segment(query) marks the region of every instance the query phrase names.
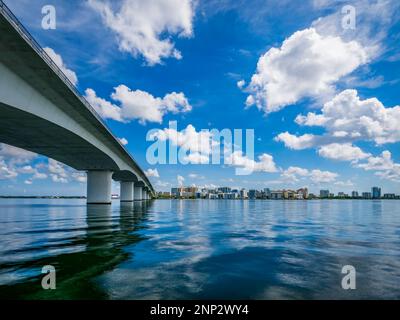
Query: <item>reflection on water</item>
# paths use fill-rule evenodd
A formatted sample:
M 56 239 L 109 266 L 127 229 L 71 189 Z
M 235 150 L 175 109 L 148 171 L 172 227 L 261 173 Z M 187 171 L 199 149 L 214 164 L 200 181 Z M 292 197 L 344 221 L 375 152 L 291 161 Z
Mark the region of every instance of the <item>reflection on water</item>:
M 0 200 L 0 298 L 57 299 L 162 299 L 237 298 L 264 299 L 379 298 L 400 299 L 400 201 L 252 201 L 213 200 L 196 201 L 162 200 L 151 202 L 140 202 L 87 207 L 81 200 Z M 357 269 L 357 290 L 347 291 L 341 289 L 341 268 L 349 263 Z M 57 289 L 52 291 L 41 290 L 41 267 L 51 264 L 57 269 Z
M 6 211 L 2 216 L 1 241 L 4 237 L 7 243 L 18 242 L 4 250 L 1 255 L 0 266 L 0 298 L 24 298 L 33 299 L 50 298 L 79 299 L 83 298 L 101 299 L 108 298 L 107 292 L 99 288 L 95 280 L 96 276 L 100 275 L 112 269 L 125 260 L 129 258 L 132 254 L 124 250 L 124 247 L 141 241 L 144 237 L 134 232 L 141 228 L 140 223 L 146 216 L 146 212 L 152 203 L 146 202 L 136 202 L 115 207 L 99 205 L 71 205 L 67 202 L 63 206 L 56 201 L 51 201 L 46 205 L 23 205 L 4 206 Z M 56 269 L 57 290 L 52 291 L 41 290 L 41 268 L 46 265 L 53 265 Z

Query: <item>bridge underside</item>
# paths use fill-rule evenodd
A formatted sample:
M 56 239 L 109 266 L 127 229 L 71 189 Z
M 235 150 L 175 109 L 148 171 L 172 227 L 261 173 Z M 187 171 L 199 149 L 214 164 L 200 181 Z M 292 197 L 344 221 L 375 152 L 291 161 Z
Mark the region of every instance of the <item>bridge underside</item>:
M 77 135 L 65 129 L 46 120 L 29 113 L 13 107 L 0 103 L 0 142 L 11 145 L 43 155 L 63 163 L 77 170 L 103 170 L 118 171 L 119 169 L 115 162 L 104 153 Z M 137 179 L 132 172 L 131 178 Z
M 66 129 L 46 120 L 17 108 L 12 107 L 0 102 L 0 142 L 15 146 L 53 159 L 63 163 L 75 169 L 88 172 L 88 182 L 87 189 L 88 203 L 103 204 L 111 204 L 111 179 L 121 182 L 121 201 L 125 202 L 128 201 L 148 200 L 148 190 L 143 181 L 139 181 L 138 177 L 133 172 L 126 170 L 120 170 L 115 162 L 107 155 L 78 135 Z

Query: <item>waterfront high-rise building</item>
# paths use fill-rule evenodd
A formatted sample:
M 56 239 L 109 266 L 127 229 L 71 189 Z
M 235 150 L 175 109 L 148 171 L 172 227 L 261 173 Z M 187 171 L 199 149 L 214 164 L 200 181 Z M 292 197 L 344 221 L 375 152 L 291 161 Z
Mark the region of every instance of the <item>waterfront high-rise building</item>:
M 330 194 L 329 190 L 320 190 L 320 198 L 329 198 L 329 194 Z
M 308 190 L 309 189 L 305 187 L 305 188 L 298 189 L 297 192 L 296 198 L 299 199 L 308 199 L 309 195 Z
M 352 198 L 358 198 L 359 196 L 358 192 L 356 191 L 352 191 Z
M 175 188 L 171 188 L 171 196 L 174 197 L 181 197 L 183 193 L 183 188 L 181 187 L 177 187 L 179 188 L 173 187 Z
M 284 198 L 284 191 L 278 190 L 274 191 L 272 191 L 271 194 L 271 199 L 278 200 L 280 200 Z
M 372 196 L 371 192 L 363 192 L 362 194 L 362 198 L 367 199 L 371 199 L 372 197 Z
M 229 187 L 219 187 L 218 190 L 219 192 L 224 193 L 231 193 L 231 188 Z
M 251 190 L 249 190 L 248 195 L 249 199 L 256 199 L 257 197 L 258 191 L 253 189 Z
M 381 197 L 381 188 L 377 187 L 373 187 L 372 190 L 372 198 L 375 199 L 380 199 Z
M 392 193 L 388 193 L 390 194 L 384 194 L 383 197 L 385 199 L 396 199 L 396 195 Z
M 264 194 L 267 199 L 270 199 L 271 197 L 271 190 L 268 188 L 264 188 Z

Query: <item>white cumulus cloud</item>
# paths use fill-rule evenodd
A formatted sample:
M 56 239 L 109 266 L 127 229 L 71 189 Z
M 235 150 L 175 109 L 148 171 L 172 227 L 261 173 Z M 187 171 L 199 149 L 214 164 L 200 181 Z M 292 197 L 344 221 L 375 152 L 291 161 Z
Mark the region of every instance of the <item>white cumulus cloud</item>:
M 207 130 L 201 131 L 197 131 L 193 125 L 189 124 L 186 128 L 180 131 L 174 128 L 165 128 L 162 130 L 158 130 L 152 134 L 151 139 L 157 139 L 161 141 L 165 141 L 169 140 L 171 144 L 179 147 L 188 152 L 183 159 L 186 162 L 194 164 L 205 164 L 209 163 L 210 158 L 213 148 L 220 145 L 219 141 L 214 140 L 212 132 Z
M 64 62 L 61 56 L 62 55 L 57 54 L 52 48 L 47 47 L 43 49 L 47 54 L 61 70 L 68 79 L 70 80 L 72 84 L 76 86 L 78 82 L 78 79 L 76 73 L 67 67 Z
M 118 138 L 121 143 L 121 144 L 125 146 L 126 145 L 128 145 L 128 140 L 126 138 L 122 137 L 123 138 Z
M 225 161 L 232 166 L 242 168 L 247 171 L 252 172 L 260 172 L 273 173 L 278 171 L 278 170 L 272 156 L 268 154 L 264 153 L 258 157 L 258 161 L 251 159 L 244 155 L 242 151 L 234 151 Z
M 365 163 L 361 163 L 356 165 L 356 167 L 361 168 L 367 171 L 376 171 L 375 174 L 383 179 L 390 180 L 396 182 L 400 182 L 400 164 L 393 161 L 391 152 L 386 150 L 387 151 L 383 151 L 381 155 L 376 157 L 373 156 L 369 157 Z
M 171 57 L 178 59 L 182 57 L 181 53 L 176 49 L 174 44 L 171 40 L 171 35 L 176 35 L 180 37 L 191 37 L 193 33 L 194 1 L 190 0 L 123 0 L 121 5 L 117 9 L 114 3 L 107 1 L 89 0 L 89 5 L 101 14 L 104 24 L 111 30 L 116 33 L 120 50 L 129 53 L 134 57 L 143 56 L 149 66 L 162 63 L 163 59 Z
M 174 114 L 181 113 L 185 113 L 191 111 L 192 107 L 183 93 L 179 93 L 173 92 L 165 95 L 163 98 L 155 97 L 149 93 L 141 90 L 132 90 L 124 85 L 118 85 L 115 89 L 111 96 L 114 101 L 119 102 L 119 106 L 104 99 L 98 97 L 93 89 L 86 89 L 85 96 L 88 101 L 103 118 L 124 122 L 128 122 L 134 119 L 138 119 L 141 123 L 152 122 L 162 123 L 163 117 L 169 112 Z
M 274 138 L 275 141 L 284 143 L 286 147 L 296 150 L 300 150 L 312 147 L 316 144 L 315 143 L 316 137 L 312 134 L 306 134 L 301 136 L 297 136 L 289 133 L 290 132 L 285 132 L 280 134 Z
M 18 175 L 14 168 L 10 167 L 4 160 L 0 158 L 0 180 L 11 179 L 17 177 Z
M 154 177 L 158 178 L 160 177 L 159 173 L 157 169 L 153 169 L 149 168 L 149 169 L 145 171 L 146 176 L 149 177 Z
M 336 143 L 325 145 L 318 149 L 318 154 L 323 157 L 330 159 L 342 161 L 358 161 L 362 159 L 368 158 L 371 154 L 366 153 L 359 148 L 349 143 L 342 144 Z
M 306 116 L 300 115 L 296 118 L 296 122 L 301 125 L 308 126 L 319 126 L 325 128 L 331 136 L 341 139 L 346 138 L 350 140 L 371 140 L 379 144 L 392 143 L 400 141 L 400 106 L 389 108 L 385 107 L 378 99 L 372 98 L 364 100 L 360 99 L 356 90 L 349 89 L 342 92 L 326 103 L 319 114 L 312 112 L 308 113 Z
M 333 172 L 327 171 L 323 171 L 319 169 L 315 169 L 311 170 L 294 166 L 292 166 L 285 170 L 281 174 L 281 178 L 280 182 L 293 183 L 300 181 L 302 179 L 308 179 L 317 184 L 334 182 L 338 176 L 338 174 Z
M 3 159 L 10 163 L 14 165 L 17 164 L 24 164 L 29 162 L 37 157 L 37 154 L 26 150 L 9 145 L 1 143 L 0 144 L 0 159 Z
M 335 84 L 343 77 L 349 74 L 368 61 L 367 53 L 361 45 L 355 41 L 344 42 L 339 36 L 320 35 L 313 27 L 305 30 L 298 31 L 285 40 L 280 48 L 271 48 L 258 60 L 257 71 L 252 77 L 250 84 L 245 90 L 250 93 L 246 101 L 247 106 L 255 105 L 266 113 L 278 111 L 288 105 L 294 104 L 305 97 L 317 98 L 335 92 Z

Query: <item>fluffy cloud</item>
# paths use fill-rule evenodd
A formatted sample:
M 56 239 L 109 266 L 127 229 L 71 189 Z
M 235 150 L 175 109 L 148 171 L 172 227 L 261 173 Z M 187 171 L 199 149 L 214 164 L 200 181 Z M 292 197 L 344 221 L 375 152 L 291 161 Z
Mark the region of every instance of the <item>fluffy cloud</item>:
M 0 143 L 0 180 L 8 179 L 12 179 L 17 177 L 19 172 L 23 169 L 18 167 L 19 166 L 23 165 L 25 169 L 24 170 L 28 171 L 32 170 L 32 173 L 35 173 L 33 168 L 29 166 L 24 165 L 28 163 L 37 157 L 37 154 L 15 147 L 6 144 Z
M 386 108 L 378 99 L 374 98 L 363 100 L 360 99 L 356 90 L 345 90 L 339 94 L 330 101 L 326 103 L 319 114 L 311 112 L 305 116 L 301 115 L 297 116 L 296 121 L 299 125 L 308 126 L 319 126 L 325 128 L 329 135 L 334 140 L 346 140 L 350 141 L 359 140 L 371 140 L 378 144 L 391 143 L 400 141 L 400 106 L 396 106 L 391 108 Z
M 22 149 L 9 145 L 1 143 L 0 144 L 0 159 L 4 159 L 5 160 L 13 165 L 19 164 L 21 165 L 27 163 L 31 161 L 37 157 L 37 154 L 26 150 Z
M 82 182 L 80 183 L 86 182 L 86 173 L 76 171 L 53 159 L 48 159 L 47 166 L 45 163 L 41 162 L 34 164 L 32 162 L 38 158 L 38 154 L 5 144 L 0 144 L 0 180 L 5 179 L 12 179 L 18 177 L 19 174 L 24 175 L 29 175 L 29 178 L 25 180 L 25 184 L 33 184 L 34 180 L 43 180 L 49 177 L 51 178 L 53 182 L 66 183 L 73 181 Z
M 374 174 L 384 179 L 393 181 L 400 182 L 400 164 L 393 161 L 392 156 L 390 152 L 386 150 L 382 152 L 381 156 L 374 157 L 372 156 L 367 159 L 367 162 L 358 164 L 357 163 L 356 167 L 361 168 L 367 171 L 376 171 Z
M 400 3 L 396 0 L 371 1 L 369 0 L 354 0 L 350 2 L 344 0 L 338 1 L 314 0 L 313 3 L 319 9 L 327 10 L 332 13 L 313 22 L 312 25 L 321 34 L 339 35 L 346 39 L 356 40 L 364 46 L 368 51 L 369 55 L 373 58 L 378 56 L 384 52 L 387 48 L 384 43 L 392 26 L 397 23 L 396 15 L 400 7 Z M 345 5 L 352 5 L 356 10 L 356 29 L 343 29 L 342 21 L 345 16 L 342 10 Z
M 370 154 L 364 152 L 358 147 L 352 145 L 352 144 L 348 143 L 344 144 L 334 143 L 332 144 L 326 145 L 319 148 L 318 153 L 321 156 L 330 159 L 344 161 L 358 161 L 362 159 L 369 158 Z
M 211 143 L 212 135 L 210 131 L 196 131 L 196 129 L 193 125 L 189 124 L 186 128 L 180 131 L 174 128 L 166 128 L 162 130 L 159 130 L 152 135 L 152 138 L 156 138 L 162 141 L 170 140 L 172 144 L 193 152 L 197 152 L 206 154 L 210 154 L 212 151 L 212 147 Z
M 88 88 L 85 92 L 85 97 L 86 99 L 103 119 L 112 119 L 118 121 L 123 121 L 121 115 L 121 111 L 120 107 L 117 106 L 104 99 L 97 97 L 96 92 L 92 89 Z
M 294 183 L 300 181 L 301 179 L 308 178 L 314 183 L 320 184 L 321 183 L 327 183 L 334 182 L 339 174 L 328 171 L 322 171 L 318 169 L 310 170 L 298 167 L 294 167 L 292 166 L 285 170 L 281 174 L 281 181 L 288 183 Z
M 147 92 L 139 90 L 132 90 L 124 85 L 119 85 L 112 94 L 111 97 L 114 101 L 119 102 L 119 106 L 97 96 L 95 91 L 91 89 L 87 89 L 85 92 L 85 96 L 88 101 L 104 119 L 112 119 L 117 121 L 128 122 L 134 119 L 138 119 L 141 123 L 152 122 L 162 123 L 163 117 L 166 114 L 170 112 L 174 114 L 181 113 L 185 113 L 191 111 L 192 107 L 183 93 L 178 93 L 174 92 L 167 94 L 162 98 L 155 97 Z
M 30 165 L 26 165 L 28 166 L 25 166 L 19 169 L 18 171 L 23 174 L 31 174 L 35 173 L 35 169 Z
M 244 80 L 241 80 L 237 82 L 237 86 L 239 89 L 243 89 L 246 83 Z
M 145 171 L 146 176 L 149 177 L 154 177 L 158 178 L 160 177 L 157 169 L 153 169 L 149 168 L 149 169 Z
M 43 49 L 47 54 L 55 63 L 61 70 L 64 74 L 71 82 L 72 84 L 76 86 L 78 82 L 78 79 L 76 73 L 70 69 L 65 65 L 61 56 L 55 52 L 52 48 L 47 47 Z
M 310 174 L 310 179 L 315 183 L 329 183 L 335 181 L 339 174 L 328 171 L 323 171 L 316 169 L 318 170 L 312 170 Z
M 206 130 L 202 131 L 196 131 L 196 129 L 193 125 L 189 124 L 186 128 L 180 131 L 173 127 L 165 128 L 162 130 L 158 130 L 151 135 L 150 139 L 153 140 L 157 139 L 160 141 L 165 141 L 169 140 L 171 144 L 179 147 L 189 153 L 183 156 L 183 161 L 194 164 L 205 164 L 209 163 L 209 159 L 214 147 L 219 147 L 220 143 L 213 139 L 213 135 L 211 131 Z
M 245 90 L 250 93 L 246 102 L 247 106 L 255 105 L 266 113 L 275 112 L 288 105 L 294 104 L 303 98 L 310 97 L 316 98 L 331 93 L 335 91 L 334 84 L 344 76 L 348 75 L 360 66 L 366 63 L 368 59 L 366 51 L 360 44 L 354 41 L 344 42 L 339 36 L 322 36 L 313 27 L 295 33 L 283 42 L 281 48 L 270 48 L 259 60 L 257 66 L 257 72 L 253 75 L 250 84 Z
M 194 0 L 153 0 L 149 1 L 135 0 L 123 0 L 119 10 L 113 10 L 113 6 L 108 2 L 96 0 L 89 0 L 89 5 L 101 14 L 105 25 L 117 34 L 120 50 L 129 53 L 134 57 L 143 56 L 149 66 L 161 63 L 162 59 L 172 57 L 177 59 L 181 59 L 181 53 L 176 49 L 171 41 L 171 35 L 177 35 L 180 37 L 189 37 L 193 35 Z
M 31 165 L 27 165 L 17 169 L 18 172 L 22 174 L 28 174 L 32 175 L 30 179 L 28 180 L 30 181 L 38 179 L 40 180 L 45 179 L 48 177 L 46 173 L 40 172 L 38 171 L 38 167 L 32 167 Z
M 87 180 L 86 174 L 83 172 L 79 172 L 57 161 L 52 159 L 48 159 L 48 164 L 47 168 L 50 176 L 53 182 L 60 183 L 68 183 L 72 181 L 75 181 L 81 183 L 85 183 Z
M 208 164 L 209 162 L 209 155 L 207 154 L 203 154 L 199 152 L 198 152 L 189 153 L 189 154 L 183 158 L 184 161 L 193 164 Z
M 17 177 L 18 175 L 14 168 L 10 167 L 4 160 L 0 158 L 0 180 L 9 179 L 11 179 Z
M 31 179 L 35 179 L 33 180 L 37 179 L 41 180 L 43 179 L 47 179 L 48 175 L 45 173 L 44 173 L 37 171 L 37 168 L 33 175 Z
M 278 171 L 272 156 L 268 154 L 264 153 L 258 157 L 258 162 L 243 155 L 242 151 L 235 151 L 226 159 L 226 163 L 230 164 L 232 166 L 241 168 L 249 172 L 262 172 L 273 173 Z
M 315 143 L 316 138 L 314 135 L 310 134 L 306 134 L 301 136 L 297 136 L 289 133 L 290 132 L 283 132 L 285 133 L 281 133 L 276 137 L 274 139 L 275 141 L 284 143 L 286 147 L 296 150 L 300 150 L 312 147 L 316 144 Z
M 299 180 L 299 178 L 306 177 L 309 175 L 309 171 L 306 169 L 305 169 L 298 167 L 290 166 L 292 167 L 290 167 L 282 172 L 281 175 L 281 179 L 285 182 L 291 183 L 298 182 Z
M 242 151 L 233 151 L 233 145 L 231 141 L 224 140 L 224 131 L 213 131 L 205 130 L 197 131 L 193 125 L 189 125 L 180 132 L 175 128 L 167 128 L 153 132 L 149 138 L 151 140 L 155 140 L 164 141 L 169 140 L 172 144 L 181 148 L 178 153 L 179 158 L 182 150 L 187 153 L 180 160 L 187 163 L 196 164 L 208 164 L 211 162 L 214 164 L 219 164 L 223 154 L 225 164 L 236 168 L 240 168 L 249 173 L 254 172 L 278 172 L 272 156 L 264 153 L 258 157 L 258 160 L 254 160 L 244 155 Z M 223 148 L 221 148 L 222 142 L 223 140 Z M 212 161 L 209 160 L 212 156 Z
M 359 164 L 358 163 L 357 167 L 362 168 L 366 170 L 389 170 L 393 168 L 394 164 L 392 159 L 391 154 L 389 151 L 386 151 L 382 152 L 381 156 L 375 157 L 371 157 L 367 159 L 367 163 Z
M 128 145 L 128 140 L 125 138 L 118 138 L 118 139 L 121 143 L 121 144 L 125 146 L 126 145 Z
M 354 184 L 351 180 L 347 180 L 345 181 L 338 181 L 334 183 L 334 185 L 342 187 L 353 187 L 354 185 Z
M 400 164 L 395 163 L 390 152 L 385 150 L 380 156 L 373 156 L 352 144 L 356 141 L 372 141 L 379 145 L 400 142 L 400 106 L 387 108 L 376 98 L 361 100 L 356 90 L 345 90 L 324 105 L 320 113 L 310 112 L 306 116 L 300 115 L 296 117 L 296 123 L 303 126 L 316 126 L 324 128 L 326 132 L 322 135 L 307 134 L 300 136 L 296 136 L 287 132 L 279 134 L 274 140 L 281 141 L 289 148 L 298 150 L 315 147 L 319 155 L 329 159 L 352 162 L 353 167 L 359 168 L 369 171 L 375 171 L 375 175 L 391 181 L 400 181 Z
M 68 182 L 68 176 L 66 167 L 61 163 L 57 161 L 52 159 L 48 159 L 48 169 L 50 173 L 51 179 L 52 177 L 53 182 L 66 183 Z
M 324 104 L 320 113 L 310 112 L 306 115 L 297 115 L 295 122 L 302 126 L 313 126 L 325 128 L 325 133 L 321 135 L 307 134 L 299 136 L 294 135 L 287 132 L 282 133 L 275 137 L 275 141 L 279 141 L 284 143 L 286 147 L 296 150 L 300 150 L 314 147 L 318 148 L 318 152 L 321 156 L 332 159 L 346 161 L 352 161 L 369 158 L 371 155 L 364 152 L 358 147 L 352 144 L 357 141 L 372 141 L 379 145 L 387 143 L 400 142 L 400 106 L 390 107 L 385 107 L 378 99 L 374 98 L 363 100 L 360 99 L 356 90 L 345 90 L 337 95 L 330 101 Z
M 86 183 L 87 181 L 87 177 L 86 173 L 82 172 L 72 172 L 71 176 L 73 180 L 75 180 L 77 182 L 82 183 Z

